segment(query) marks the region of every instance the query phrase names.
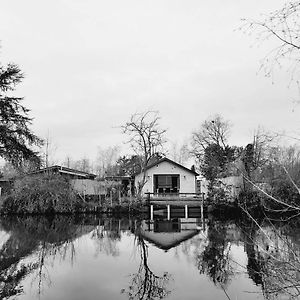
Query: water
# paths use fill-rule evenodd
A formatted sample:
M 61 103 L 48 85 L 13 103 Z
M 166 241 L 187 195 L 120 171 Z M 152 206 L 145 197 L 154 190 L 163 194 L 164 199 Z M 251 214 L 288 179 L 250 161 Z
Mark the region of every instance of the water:
M 264 299 L 297 299 L 300 286 L 299 237 L 286 227 L 263 224 L 260 228 L 253 224 L 244 222 L 222 221 L 211 218 L 203 220 L 199 218 L 174 218 L 168 222 L 161 215 L 153 221 L 123 218 L 119 219 L 96 216 L 75 217 L 57 216 L 51 219 L 40 217 L 24 217 L 2 218 L 0 222 L 0 299 L 7 299 L 141 299 L 241 299 L 245 300 Z

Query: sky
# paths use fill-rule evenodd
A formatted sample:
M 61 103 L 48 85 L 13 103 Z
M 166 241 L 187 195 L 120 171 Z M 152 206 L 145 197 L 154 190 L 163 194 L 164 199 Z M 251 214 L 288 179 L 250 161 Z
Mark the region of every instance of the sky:
M 262 44 L 255 41 L 255 35 L 244 34 L 239 28 L 242 24 L 241 18 L 258 19 L 283 5 L 284 0 L 213 0 L 209 1 L 189 0 L 109 0 L 59 0 L 51 1 L 29 0 L 0 0 L 0 63 L 15 62 L 25 74 L 25 80 L 16 88 L 15 95 L 24 97 L 23 105 L 31 109 L 30 116 L 34 118 L 31 129 L 44 139 L 49 135 L 55 152 L 55 162 L 60 163 L 68 156 L 77 159 L 87 157 L 93 160 L 96 156 L 98 147 L 104 148 L 118 145 L 126 152 L 129 146 L 125 144 L 126 138 L 119 127 L 127 121 L 133 113 L 148 110 L 158 110 L 161 117 L 161 126 L 167 129 L 169 143 L 181 143 L 190 139 L 192 132 L 196 130 L 204 120 L 218 113 L 233 124 L 229 144 L 245 145 L 251 141 L 254 130 L 259 126 L 275 132 L 282 131 L 293 136 L 300 130 L 299 106 L 294 102 L 299 100 L 297 89 L 289 85 L 289 73 L 283 69 L 275 71 L 273 80 L 264 76 L 259 70 L 261 60 L 276 44 L 271 40 Z

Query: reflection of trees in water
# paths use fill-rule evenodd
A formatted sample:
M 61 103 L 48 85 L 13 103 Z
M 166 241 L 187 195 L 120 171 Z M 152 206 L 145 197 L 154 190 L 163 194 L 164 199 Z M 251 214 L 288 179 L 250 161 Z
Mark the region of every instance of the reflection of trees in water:
M 27 217 L 19 218 L 16 217 L 12 218 L 9 217 L 1 219 L 1 227 L 7 232 L 9 232 L 10 236 L 7 241 L 3 244 L 0 250 L 0 295 L 1 299 L 17 295 L 23 292 L 23 288 L 20 284 L 28 275 L 34 273 L 34 278 L 37 282 L 38 289 L 38 293 L 40 293 L 44 281 L 50 283 L 50 280 L 45 262 L 46 257 L 50 257 L 54 260 L 58 256 L 61 258 L 66 259 L 69 250 L 71 262 L 74 258 L 75 252 L 73 241 L 80 233 L 77 226 L 75 226 L 73 218 L 69 218 L 58 216 L 50 219 L 40 217 L 40 218 Z M 22 262 L 24 258 L 29 258 L 31 262 Z
M 18 218 L 1 218 L 0 224 L 4 231 L 9 233 L 9 237 L 2 245 L 0 249 L 0 299 L 19 295 L 23 290 L 21 284 L 24 279 L 30 275 L 39 293 L 45 285 L 49 285 L 51 282 L 47 268 L 57 259 L 75 261 L 75 252 L 74 239 L 92 230 L 92 237 L 96 242 L 100 251 L 113 256 L 119 255 L 118 243 L 126 232 L 134 232 L 136 236 L 136 248 L 140 256 L 137 272 L 131 275 L 129 287 L 122 291 L 131 299 L 161 299 L 167 297 L 171 292 L 167 289 L 170 279 L 170 273 L 155 274 L 149 265 L 148 247 L 141 235 L 140 224 L 131 220 L 103 219 L 94 218 L 94 220 L 80 219 L 76 220 L 71 217 L 57 216 L 51 219 L 26 217 Z M 237 223 L 243 233 L 242 237 L 234 236 L 236 229 L 230 228 L 231 223 L 211 219 L 209 225 L 206 238 L 194 238 L 183 243 L 180 247 L 182 253 L 192 259 L 196 258 L 196 264 L 201 273 L 208 275 L 215 284 L 225 290 L 235 271 L 233 267 L 234 263 L 230 255 L 232 241 L 243 241 L 248 260 L 245 270 L 256 285 L 260 286 L 266 299 L 300 299 L 300 252 L 299 237 L 291 235 L 298 230 L 286 225 L 273 226 L 273 224 L 261 225 L 254 223 Z
M 97 246 L 96 253 L 104 252 L 106 255 L 117 256 L 120 254 L 119 248 L 118 248 L 117 244 L 121 239 L 121 233 L 124 228 L 124 222 L 127 224 L 126 220 L 124 220 L 122 225 L 122 220 L 109 218 L 110 219 L 105 219 L 99 220 L 97 225 L 92 232 L 92 238 L 95 242 Z
M 300 255 L 299 240 L 294 238 L 291 233 L 295 232 L 295 228 L 288 227 L 287 231 L 282 227 L 276 227 L 270 223 L 266 226 L 255 226 L 252 224 L 243 228 L 245 239 L 245 247 L 248 258 L 248 263 L 247 267 L 250 278 L 258 285 L 261 285 L 263 293 L 266 299 L 300 299 Z
M 254 242 L 255 234 L 256 236 L 257 229 L 256 225 L 252 222 L 246 229 L 242 227 L 243 233 L 244 246 L 248 259 L 247 267 L 247 271 L 249 276 L 253 281 L 256 285 L 261 285 L 263 289 L 263 275 L 265 268 L 265 263 L 262 255 L 257 251 L 257 247 Z
M 215 284 L 219 284 L 224 288 L 228 283 L 230 278 L 233 274 L 233 270 L 230 263 L 230 243 L 226 240 L 227 230 L 227 225 L 221 222 L 211 220 L 208 227 L 208 243 L 204 251 L 199 254 L 197 258 L 197 265 L 200 273 L 207 274 Z
M 8 298 L 12 296 L 15 296 L 23 292 L 23 288 L 20 286 L 20 282 L 37 267 L 35 264 L 29 264 L 25 265 L 23 264 L 19 267 L 18 268 L 16 264 L 13 264 L 13 265 L 6 269 L 1 271 L 0 274 L 0 299 L 4 299 Z
M 122 292 L 127 294 L 130 300 L 137 299 L 141 300 L 146 299 L 162 299 L 168 296 L 170 292 L 167 288 L 170 278 L 170 274 L 166 272 L 161 276 L 156 275 L 150 268 L 148 262 L 148 247 L 140 233 L 140 229 L 139 224 L 136 229 L 136 246 L 140 254 L 140 262 L 137 273 L 131 275 L 131 281 L 129 286 L 127 290 L 123 288 Z
M 295 228 L 285 225 L 285 227 L 281 224 L 275 225 L 269 222 L 260 225 L 258 221 L 252 222 L 239 222 L 235 223 L 241 228 L 242 235 L 237 239 L 244 242 L 244 249 L 247 255 L 248 261 L 245 270 L 252 281 L 257 285 L 261 287 L 264 298 L 269 300 L 288 299 L 300 299 L 300 242 L 299 237 L 292 234 L 293 232 L 297 232 L 299 227 Z M 236 262 L 230 255 L 230 244 L 234 237 L 230 237 L 230 227 L 228 223 L 214 220 L 210 220 L 207 237 L 209 241 L 204 251 L 199 251 L 197 256 L 197 265 L 200 272 L 209 276 L 214 283 L 221 286 L 225 290 L 231 278 L 235 275 L 236 271 L 233 267 Z

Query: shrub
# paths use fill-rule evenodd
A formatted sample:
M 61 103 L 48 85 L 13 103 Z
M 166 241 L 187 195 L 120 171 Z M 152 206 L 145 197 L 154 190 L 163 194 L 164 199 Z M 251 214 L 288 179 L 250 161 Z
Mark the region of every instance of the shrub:
M 53 213 L 57 212 L 60 213 L 75 212 L 82 208 L 85 204 L 82 200 L 77 197 L 70 184 L 66 179 L 59 175 L 55 174 L 38 174 L 40 175 L 26 176 L 16 180 L 13 188 L 10 194 L 3 200 L 2 207 L 2 211 L 8 213 Z

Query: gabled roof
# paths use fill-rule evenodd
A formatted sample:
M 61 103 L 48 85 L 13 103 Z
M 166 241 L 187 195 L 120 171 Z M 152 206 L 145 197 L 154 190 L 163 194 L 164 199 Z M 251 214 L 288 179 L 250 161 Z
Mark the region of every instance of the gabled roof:
M 163 162 L 167 162 L 172 164 L 191 173 L 196 176 L 200 175 L 196 172 L 170 159 L 166 157 L 165 157 L 163 158 L 162 158 L 157 161 L 156 162 L 151 164 L 146 167 L 146 170 L 148 170 L 157 165 L 158 165 Z
M 62 174 L 66 174 L 80 177 L 82 178 L 93 179 L 97 176 L 96 175 L 91 173 L 85 172 L 78 170 L 62 166 L 56 165 L 46 168 L 40 169 L 29 174 L 35 174 L 48 172 L 57 172 Z
M 189 230 L 178 232 L 171 232 L 159 233 L 148 231 L 142 231 L 141 234 L 143 238 L 152 244 L 153 244 L 158 248 L 163 249 L 161 250 L 167 251 L 172 248 L 177 246 L 183 242 L 189 239 L 190 239 L 196 235 L 199 234 L 200 231 L 196 229 L 192 229 L 194 230 Z

